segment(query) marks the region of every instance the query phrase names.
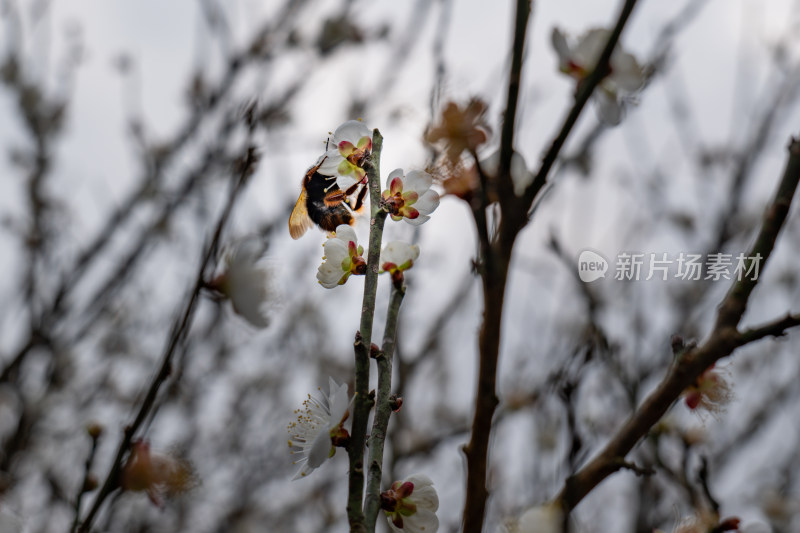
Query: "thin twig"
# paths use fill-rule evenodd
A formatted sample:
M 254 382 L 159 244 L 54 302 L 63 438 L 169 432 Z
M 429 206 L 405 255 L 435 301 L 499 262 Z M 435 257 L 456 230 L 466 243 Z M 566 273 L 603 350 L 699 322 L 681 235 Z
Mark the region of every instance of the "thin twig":
M 106 498 L 118 487 L 118 478 L 125 456 L 129 450 L 134 436 L 154 405 L 160 388 L 170 375 L 172 359 L 179 345 L 187 333 L 192 320 L 200 292 L 205 283 L 204 273 L 212 259 L 236 200 L 248 178 L 254 170 L 257 159 L 255 148 L 250 146 L 242 160 L 238 178 L 232 184 L 227 201 L 219 217 L 213 234 L 200 262 L 191 293 L 182 314 L 177 317 L 174 323 L 162 357 L 159 369 L 152 379 L 141 405 L 132 423 L 125 427 L 122 441 L 119 446 L 114 460 L 102 486 L 90 509 L 78 530 L 79 533 L 87 533 Z
M 702 345 L 688 350 L 678 359 L 664 379 L 639 408 L 625 423 L 597 456 L 567 480 L 559 496 L 565 510 L 571 510 L 595 487 L 604 479 L 619 469 L 620 462 L 662 417 L 685 389 L 693 383 L 707 369 L 718 360 L 731 354 L 735 349 L 755 340 L 760 339 L 798 324 L 796 315 L 770 325 L 741 333 L 736 329 L 758 280 L 745 277 L 735 282 L 719 307 L 716 323 L 709 337 Z M 785 221 L 800 178 L 800 141 L 793 139 L 789 147 L 789 158 L 775 197 L 766 212 L 763 224 L 748 257 L 761 256 L 763 269 L 773 249 L 779 233 Z
M 382 476 L 383 454 L 388 425 L 392 410 L 392 405 L 390 400 L 392 376 L 392 366 L 399 312 L 405 292 L 405 286 L 397 288 L 393 285 L 387 315 L 382 348 L 377 357 L 378 378 L 375 413 L 372 428 L 368 442 L 369 446 L 368 465 L 368 482 L 364 508 L 367 530 L 373 533 L 375 529 L 375 524 L 380 507 L 380 492 Z

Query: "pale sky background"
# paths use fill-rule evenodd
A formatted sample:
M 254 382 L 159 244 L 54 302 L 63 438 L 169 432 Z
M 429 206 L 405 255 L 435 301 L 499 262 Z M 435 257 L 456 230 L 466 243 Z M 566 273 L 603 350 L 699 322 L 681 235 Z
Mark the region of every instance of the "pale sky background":
M 798 2 L 789 0 L 712 0 L 677 39 L 666 74 L 657 76 L 619 127 L 606 133 L 597 152 L 591 181 L 570 172 L 559 174 L 554 188 L 517 244 L 501 364 L 501 380 L 514 378 L 514 362 L 539 341 L 517 317 L 554 331 L 541 345 L 556 344 L 561 325 L 580 303 L 560 301 L 574 282 L 541 252 L 551 232 L 558 233 L 572 255 L 592 247 L 611 259 L 623 250 L 678 253 L 689 241 L 672 231 L 632 235 L 637 220 L 648 219 L 654 210 L 681 207 L 700 213 L 719 176 L 698 177 L 688 168 L 681 134 L 669 117 L 670 93 L 685 96 L 697 138 L 711 145 L 740 144 L 752 134 L 752 115 L 773 78 L 767 68 L 769 47 L 800 29 Z M 185 116 L 186 79 L 196 69 L 217 77 L 226 52 L 239 49 L 277 8 L 277 2 L 249 0 L 223 2 L 231 40 L 225 51 L 209 39 L 198 1 L 52 1 L 47 15 L 33 26 L 30 12 L 44 2 L 15 1 L 22 18 L 25 66 L 52 89 L 60 86 L 54 73 L 64 55 L 68 35 L 79 34 L 84 57 L 70 84 L 71 102 L 63 141 L 59 143 L 50 192 L 63 202 L 71 233 L 66 249 L 78 250 L 141 174 L 125 127 L 130 112 L 141 114 L 146 131 L 155 138 L 171 134 Z M 324 14 L 335 14 L 339 3 L 313 0 L 307 6 L 309 25 L 299 29 L 301 45 L 267 71 L 245 77 L 235 91 L 238 95 L 276 94 L 301 73 L 311 81 L 291 106 L 292 123 L 260 139 L 264 159 L 235 215 L 231 234 L 253 233 L 263 214 L 289 209 L 298 196 L 301 177 L 323 149 L 326 135 L 346 119 L 346 106 L 351 95 L 374 97 L 371 115 L 362 119 L 385 135 L 381 170 L 425 168 L 427 152 L 420 139 L 430 118 L 430 88 L 436 71 L 432 56 L 444 3 L 421 0 L 402 2 L 354 1 L 350 9 L 360 27 L 374 31 L 387 23 L 393 28 L 386 41 L 366 47 L 341 47 L 322 65 L 306 44 L 317 34 Z M 574 35 L 615 21 L 620 2 L 594 0 L 552 1 L 533 1 L 516 148 L 534 170 L 572 102 L 573 81 L 558 73 L 549 35 L 555 25 Z M 489 119 L 496 128 L 503 105 L 513 3 L 457 0 L 448 3 L 453 18 L 444 37 L 446 68 L 443 100 L 463 101 L 478 94 L 490 103 Z M 387 226 L 388 240 L 417 237 L 422 251 L 403 310 L 404 331 L 424 331 L 433 308 L 468 274 L 474 251 L 472 220 L 464 204 L 446 197 L 433 218 L 416 234 L 405 224 Z M 326 292 L 315 284 L 316 263 L 297 259 L 316 255 L 324 235 L 314 230 L 295 243 L 286 231 L 271 242 L 270 259 L 278 264 L 285 301 L 308 294 L 316 304 L 346 311 L 332 313 L 331 322 L 344 333 L 329 341 L 347 363 L 362 292 L 361 281 Z M 621 39 L 624 47 L 645 62 L 665 21 L 684 8 L 685 2 L 641 0 Z M 745 208 L 758 217 L 776 184 L 789 136 L 800 132 L 797 107 L 783 121 L 769 148 Z M 465 387 L 450 390 L 447 399 L 455 405 L 469 405 L 473 394 L 476 317 L 452 336 L 452 352 L 465 354 L 448 368 Z M 18 300 L 17 276 L 22 264 L 17 239 L 6 231 L 0 232 L 0 299 Z M 0 156 L 0 217 L 6 221 L 24 212 L 21 183 Z M 0 90 L 0 146 L 10 146 L 21 137 L 13 102 Z M 10 352 L 21 337 L 20 318 L 6 312 L 0 315 L 0 353 Z M 754 303 L 755 316 L 775 317 L 798 301 L 798 294 Z M 164 277 L 153 282 L 165 291 L 183 291 L 188 283 L 178 266 L 166 265 Z M 642 190 L 650 188 L 658 169 L 668 169 L 657 197 L 662 205 L 641 204 Z M 629 304 L 648 306 L 664 287 L 638 285 Z M 444 489 L 439 495 L 448 518 L 460 513 L 461 493 Z M 455 443 L 440 460 L 447 470 L 459 471 L 462 461 Z M 312 376 L 297 376 L 296 403 L 319 384 Z M 571 140 L 578 139 L 597 122 L 591 103 Z M 402 58 L 391 56 L 395 43 L 414 27 Z M 126 80 L 115 65 L 124 54 L 134 61 Z M 0 25 L 0 58 L 12 38 Z M 791 269 L 790 257 L 780 248 L 774 262 Z M 210 394 L 209 409 L 229 393 L 223 390 Z M 737 487 L 748 474 L 732 472 L 730 486 Z M 163 338 L 143 339 L 158 354 Z M 169 442 L 169 421 L 161 421 L 162 439 Z M 405 341 L 412 353 L 422 340 L 412 336 Z M 445 485 L 451 476 L 433 474 L 436 485 Z M 367 239 L 367 222 L 357 225 L 360 238 Z M 269 342 L 268 334 L 251 341 L 254 346 Z M 425 403 L 425 390 L 408 402 Z M 797 38 L 787 53 L 798 58 Z M 390 86 L 382 86 L 386 72 L 393 73 Z M 338 457 L 333 467 L 345 469 L 345 459 Z M 142 382 L 123 379 L 134 391 Z M 707 325 L 712 308 L 700 310 Z M 8 1 L 0 0 L 0 12 L 8 13 Z M 524 456 L 524 440 L 512 445 Z M 609 494 L 621 481 L 608 482 Z M 664 336 L 646 341 L 666 343 Z M 470 304 L 480 302 L 475 291 Z

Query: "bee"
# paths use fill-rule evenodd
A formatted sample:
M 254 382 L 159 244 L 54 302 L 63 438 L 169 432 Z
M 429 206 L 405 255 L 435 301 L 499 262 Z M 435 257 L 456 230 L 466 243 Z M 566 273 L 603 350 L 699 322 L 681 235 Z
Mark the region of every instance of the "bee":
M 362 209 L 367 190 L 364 181 L 360 181 L 344 191 L 337 185 L 335 176 L 326 176 L 317 172 L 324 161 L 324 159 L 308 170 L 303 179 L 302 190 L 289 218 L 289 226 L 290 234 L 293 239 L 298 239 L 315 224 L 329 232 L 333 232 L 339 225 L 344 224 L 352 225 L 354 221 L 353 213 L 358 212 Z M 355 199 L 350 197 L 356 193 Z

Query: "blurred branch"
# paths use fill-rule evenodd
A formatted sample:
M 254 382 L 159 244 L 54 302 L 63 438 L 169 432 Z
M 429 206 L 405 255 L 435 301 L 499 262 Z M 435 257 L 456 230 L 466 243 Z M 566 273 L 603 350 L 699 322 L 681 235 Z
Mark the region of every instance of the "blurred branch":
M 467 481 L 462 523 L 464 533 L 478 533 L 482 531 L 488 492 L 486 484 L 488 453 L 493 414 L 498 403 L 496 392 L 496 379 L 501 329 L 503 304 L 512 250 L 518 233 L 528 223 L 528 212 L 537 194 L 545 184 L 559 153 L 594 89 L 609 72 L 609 59 L 637 0 L 626 0 L 614 28 L 593 72 L 579 85 L 574 105 L 560 131 L 543 159 L 541 167 L 521 199 L 514 195 L 510 173 L 517 100 L 522 70 L 522 59 L 530 9 L 529 0 L 517 0 L 515 20 L 515 32 L 508 86 L 508 94 L 501 138 L 500 159 L 497 181 L 500 200 L 501 218 L 497 239 L 492 243 L 486 243 L 483 236 L 486 232 L 485 205 L 473 207 L 473 213 L 481 240 L 481 269 L 484 293 L 484 311 L 479 341 L 480 356 L 475 407 L 470 442 L 464 449 L 467 461 Z
M 246 154 L 240 159 L 237 179 L 232 182 L 227 201 L 219 217 L 213 234 L 200 262 L 194 285 L 183 312 L 177 316 L 162 357 L 160 366 L 151 383 L 133 422 L 125 427 L 124 434 L 113 462 L 100 491 L 96 497 L 91 507 L 77 532 L 87 533 L 104 501 L 119 486 L 119 479 L 124 457 L 130 449 L 134 436 L 154 405 L 160 388 L 170 375 L 173 357 L 179 345 L 185 337 L 191 323 L 199 296 L 205 282 L 204 277 L 206 268 L 211 261 L 217 248 L 225 226 L 237 199 L 255 168 L 258 158 L 254 146 L 248 146 Z
M 604 479 L 619 469 L 619 463 L 661 418 L 685 389 L 693 384 L 701 374 L 718 360 L 729 355 L 736 349 L 746 344 L 797 324 L 796 317 L 791 317 L 767 326 L 742 333 L 736 329 L 746 308 L 750 295 L 759 280 L 746 277 L 734 283 L 720 305 L 715 326 L 708 339 L 700 346 L 692 348 L 678 358 L 664 379 L 596 457 L 566 481 L 559 497 L 565 510 L 571 510 L 596 486 Z M 748 257 L 761 256 L 765 265 L 773 249 L 779 233 L 788 215 L 790 205 L 800 179 L 800 141 L 793 139 L 789 147 L 789 159 L 774 199 L 766 212 L 761 229 Z

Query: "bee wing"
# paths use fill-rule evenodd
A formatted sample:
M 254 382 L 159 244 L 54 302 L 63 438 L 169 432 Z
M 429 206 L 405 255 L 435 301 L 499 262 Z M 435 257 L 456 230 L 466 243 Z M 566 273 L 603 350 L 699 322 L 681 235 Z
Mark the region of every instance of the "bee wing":
M 309 229 L 313 226 L 313 222 L 308 214 L 306 203 L 307 195 L 305 188 L 304 187 L 293 209 L 289 219 L 289 228 L 290 234 L 293 239 L 298 239 Z

